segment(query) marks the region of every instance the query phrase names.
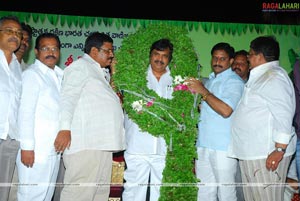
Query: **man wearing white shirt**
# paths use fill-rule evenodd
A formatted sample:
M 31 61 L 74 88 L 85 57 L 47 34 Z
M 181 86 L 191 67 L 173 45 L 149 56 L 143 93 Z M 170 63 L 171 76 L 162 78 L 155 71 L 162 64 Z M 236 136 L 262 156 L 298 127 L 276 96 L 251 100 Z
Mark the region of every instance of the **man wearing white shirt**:
M 22 79 L 21 74 L 21 68 L 14 51 L 19 47 L 22 37 L 22 29 L 18 18 L 11 16 L 5 16 L 0 19 L 0 185 L 0 201 L 7 201 L 9 195 L 12 178 L 15 167 L 16 158 L 19 147 L 19 139 L 17 125 L 17 117 L 20 100 Z
M 36 38 L 35 51 L 36 58 L 34 63 L 23 73 L 21 102 L 19 110 L 18 123 L 20 138 L 20 150 L 17 159 L 19 182 L 24 185 L 19 185 L 17 196 L 19 201 L 51 201 L 55 187 L 54 184 L 56 182 L 60 160 L 60 154 L 56 153 L 54 145 L 54 141 L 58 132 L 59 118 L 59 106 L 61 82 L 63 74 L 63 70 L 56 65 L 59 61 L 61 44 L 57 35 L 50 33 L 43 33 Z
M 63 161 L 66 168 L 64 178 L 64 184 L 81 184 L 80 188 L 75 188 L 71 185 L 65 185 L 62 190 L 60 201 L 107 201 L 109 196 L 112 166 L 112 158 L 113 152 L 124 150 L 125 146 L 124 115 L 119 98 L 109 83 L 109 78 L 105 71 L 105 67 L 110 66 L 114 57 L 113 40 L 109 35 L 97 32 L 92 32 L 87 38 L 85 42 L 84 55 L 70 65 L 65 70 L 62 86 L 60 106 L 60 130 L 54 144 L 57 152 L 63 152 Z
M 28 68 L 29 64 L 27 64 L 24 60 L 24 58 L 29 51 L 32 38 L 32 29 L 30 25 L 23 22 L 21 22 L 22 31 L 23 35 L 19 48 L 14 52 L 20 64 L 22 71 L 23 71 Z M 16 201 L 17 199 L 17 186 L 12 186 L 11 191 L 10 189 L 9 201 Z M 17 169 L 16 167 L 13 176 L 12 183 L 18 183 L 18 178 Z
M 127 147 L 124 153 L 124 157 L 126 164 L 126 168 L 124 174 L 125 183 L 122 198 L 123 201 L 142 201 L 146 200 L 147 188 L 148 181 L 150 180 L 150 184 L 162 184 L 162 173 L 165 167 L 166 147 L 165 140 L 161 137 L 154 137 L 149 133 L 141 131 L 137 124 L 132 121 L 131 119 L 125 118 L 126 139 Z M 159 96 L 169 99 L 171 99 L 173 90 L 168 86 L 172 86 L 172 79 L 168 65 L 172 58 L 173 48 L 173 44 L 167 39 L 161 39 L 153 43 L 150 49 L 150 64 L 147 73 L 147 87 L 154 90 Z M 160 194 L 160 189 L 159 185 L 150 185 L 150 201 L 158 201 Z
M 268 36 L 262 36 L 254 39 L 250 44 L 250 49 L 248 59 L 250 63 L 250 77 L 245 85 L 242 97 L 233 115 L 232 130 L 231 128 L 232 137 L 228 151 L 228 156 L 238 158 L 240 163 L 242 179 L 243 183 L 250 184 L 243 188 L 245 201 L 258 200 L 283 201 L 285 183 L 288 167 L 296 146 L 296 136 L 292 124 L 295 111 L 295 94 L 293 84 L 285 70 L 279 66 L 279 55 L 280 53 L 279 44 L 274 37 Z

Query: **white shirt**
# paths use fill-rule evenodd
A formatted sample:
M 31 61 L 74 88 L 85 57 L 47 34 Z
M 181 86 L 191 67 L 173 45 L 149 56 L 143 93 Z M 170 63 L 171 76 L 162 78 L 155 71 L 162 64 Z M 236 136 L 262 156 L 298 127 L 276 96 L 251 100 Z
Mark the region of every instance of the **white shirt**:
M 18 135 L 17 126 L 17 122 L 18 110 L 20 101 L 22 80 L 22 74 L 20 65 L 14 53 L 11 61 L 9 65 L 3 52 L 0 48 L 0 139 L 7 139 L 8 134 L 11 139 L 19 139 Z
M 52 155 L 56 154 L 54 146 L 54 141 L 58 132 L 59 112 L 59 106 L 61 82 L 64 71 L 57 66 L 55 66 L 54 70 L 48 67 L 40 61 L 36 59 L 34 64 L 30 65 L 28 69 L 23 72 L 22 91 L 21 101 L 19 111 L 18 123 L 20 136 L 20 146 L 22 150 L 35 150 L 35 157 L 37 158 L 41 155 Z
M 132 154 L 151 154 L 166 155 L 166 145 L 165 140 L 161 137 L 155 137 L 147 132 L 141 132 L 137 124 L 130 120 L 126 114 L 125 123 L 126 135 L 126 139 L 127 147 L 126 152 Z M 147 73 L 147 81 L 148 81 L 147 85 L 149 89 L 153 89 L 159 96 L 164 98 L 171 99 L 173 90 L 171 86 L 172 86 L 172 79 L 169 68 L 167 66 L 167 72 L 161 76 L 159 81 L 157 80 L 152 71 L 151 66 L 149 66 Z
M 295 151 L 296 137 L 292 124 L 293 117 L 295 112 L 295 96 L 293 84 L 285 70 L 279 66 L 279 61 L 273 61 L 261 65 L 251 70 L 250 76 L 248 81 L 245 85 L 244 92 L 238 106 L 233 114 L 232 125 L 232 139 L 229 147 L 229 151 L 228 155 L 231 157 L 247 160 L 265 159 L 275 148 L 275 143 L 289 144 L 286 151 L 286 156 L 292 155 Z
M 70 148 L 65 150 L 63 154 L 69 154 L 84 150 L 95 150 L 118 151 L 125 149 L 125 141 L 124 118 L 123 110 L 121 106 L 119 98 L 111 87 L 109 83 L 105 78 L 105 74 L 102 67 L 87 54 L 84 54 L 83 56 L 74 62 L 65 69 L 62 87 L 60 104 L 61 108 L 61 113 L 60 130 L 71 130 L 71 144 Z
M 29 64 L 25 63 L 25 62 L 22 58 L 20 65 L 21 65 L 21 69 L 22 71 L 26 70 L 29 66 Z

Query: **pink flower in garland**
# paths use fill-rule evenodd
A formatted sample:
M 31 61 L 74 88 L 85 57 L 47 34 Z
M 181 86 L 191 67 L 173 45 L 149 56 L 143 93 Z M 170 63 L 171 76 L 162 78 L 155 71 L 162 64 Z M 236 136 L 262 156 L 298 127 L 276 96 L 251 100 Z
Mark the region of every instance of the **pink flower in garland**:
M 175 86 L 173 90 L 175 91 L 184 90 L 188 90 L 188 88 L 185 82 L 184 83 L 185 79 L 183 78 L 179 75 L 175 76 L 175 77 L 173 81 Z
M 154 100 L 156 99 L 152 99 L 151 101 L 147 102 L 146 106 L 149 107 L 150 107 L 154 104 Z
M 183 90 L 189 90 L 187 85 L 183 84 L 179 84 L 174 87 L 174 91 Z
M 188 83 L 184 81 L 188 78 L 183 78 L 179 75 L 178 75 L 176 76 L 175 77 L 173 82 L 175 86 L 173 90 L 176 91 L 189 91 L 194 94 L 195 94 L 195 91 L 189 89 L 187 85 Z

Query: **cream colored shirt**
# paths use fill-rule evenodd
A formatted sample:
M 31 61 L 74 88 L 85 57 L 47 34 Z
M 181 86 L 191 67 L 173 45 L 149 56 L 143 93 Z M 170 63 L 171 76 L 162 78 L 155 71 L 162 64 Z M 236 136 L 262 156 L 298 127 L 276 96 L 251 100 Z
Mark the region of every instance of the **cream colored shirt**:
M 61 106 L 60 115 L 61 117 L 59 129 L 62 130 L 71 130 L 71 144 L 70 148 L 65 150 L 63 154 L 69 154 L 84 150 L 95 150 L 118 151 L 125 149 L 124 115 L 119 98 L 111 87 L 109 83 L 105 78 L 104 68 L 103 68 L 87 54 L 85 54 L 80 58 L 65 69 L 62 85 L 60 108 Z
M 275 143 L 288 144 L 285 156 L 292 155 L 295 151 L 297 137 L 293 129 L 292 123 L 295 111 L 295 94 L 293 84 L 285 70 L 279 66 L 279 61 L 273 61 L 261 65 L 251 70 L 249 79 L 245 85 L 242 97 L 236 109 L 233 114 L 232 121 L 232 130 L 231 128 L 232 139 L 229 147 L 228 156 L 244 160 L 250 160 L 265 159 L 275 148 Z

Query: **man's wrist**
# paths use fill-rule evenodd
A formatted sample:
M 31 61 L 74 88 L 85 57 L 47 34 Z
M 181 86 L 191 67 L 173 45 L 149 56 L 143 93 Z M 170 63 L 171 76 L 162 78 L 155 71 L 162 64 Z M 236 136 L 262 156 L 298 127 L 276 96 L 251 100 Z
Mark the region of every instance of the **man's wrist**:
M 209 92 L 207 93 L 206 94 L 202 96 L 202 100 L 205 101 L 206 101 L 208 96 L 212 95 L 213 94 Z
M 285 153 L 286 151 L 286 149 L 281 147 L 275 147 L 275 151 L 280 152 L 281 152 Z

